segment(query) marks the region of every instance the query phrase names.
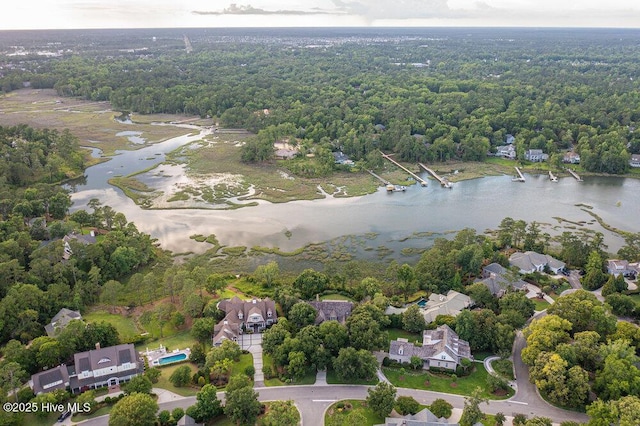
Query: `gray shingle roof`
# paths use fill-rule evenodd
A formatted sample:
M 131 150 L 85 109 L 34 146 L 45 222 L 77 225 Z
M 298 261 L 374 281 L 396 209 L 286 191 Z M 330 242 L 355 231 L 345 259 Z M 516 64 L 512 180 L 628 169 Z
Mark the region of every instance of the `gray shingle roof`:
M 346 301 L 313 301 L 308 303 L 318 311 L 315 321 L 317 325 L 325 321 L 332 320 L 336 320 L 342 323 L 346 322 L 346 318 L 350 315 L 353 308 L 353 303 Z

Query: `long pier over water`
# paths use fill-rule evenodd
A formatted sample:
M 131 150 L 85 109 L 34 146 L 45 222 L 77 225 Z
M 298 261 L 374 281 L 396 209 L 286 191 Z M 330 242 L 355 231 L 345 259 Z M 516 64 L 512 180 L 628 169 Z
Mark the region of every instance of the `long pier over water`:
M 434 171 L 423 164 L 422 163 L 418 163 L 421 167 L 431 175 L 440 183 L 442 187 L 447 188 L 452 188 L 452 184 L 445 178 L 441 177 Z
M 393 159 L 392 159 L 390 155 L 384 154 L 381 150 L 380 152 L 382 156 L 382 157 L 386 159 L 410 175 L 418 182 L 424 187 L 427 186 L 427 182 L 423 179 L 413 172 L 409 170 Z
M 567 168 L 566 170 L 578 181 L 580 182 L 584 180 L 576 173 L 571 169 Z

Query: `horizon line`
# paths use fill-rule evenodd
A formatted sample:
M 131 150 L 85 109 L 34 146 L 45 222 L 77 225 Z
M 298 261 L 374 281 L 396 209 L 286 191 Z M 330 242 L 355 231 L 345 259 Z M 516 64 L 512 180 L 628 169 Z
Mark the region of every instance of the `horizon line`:
M 317 26 L 231 26 L 227 27 L 219 26 L 207 26 L 141 27 L 89 27 L 67 28 L 38 28 L 0 29 L 0 32 L 39 31 L 115 30 L 187 30 L 191 29 L 198 30 L 259 30 L 307 29 L 311 30 L 318 29 L 368 29 L 372 30 L 387 29 L 509 29 L 560 30 L 640 30 L 640 26 L 635 27 L 627 26 L 564 26 L 550 25 L 546 26 L 536 25 L 529 26 L 517 25 L 490 25 L 484 26 L 480 25 L 468 26 L 446 25 L 409 25 L 405 26 L 389 25 L 359 25 L 339 26 L 319 25 Z

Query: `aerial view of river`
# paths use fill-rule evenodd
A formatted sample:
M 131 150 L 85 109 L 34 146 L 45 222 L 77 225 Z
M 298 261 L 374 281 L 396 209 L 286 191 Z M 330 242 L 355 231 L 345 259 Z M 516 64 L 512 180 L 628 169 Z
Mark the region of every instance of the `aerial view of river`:
M 450 190 L 442 188 L 433 180 L 428 187 L 412 186 L 405 192 L 388 193 L 382 188 L 374 194 L 350 198 L 332 198 L 276 204 L 262 202 L 258 205 L 234 210 L 183 209 L 163 210 L 144 210 L 107 181 L 113 176 L 124 175 L 148 168 L 163 161 L 164 155 L 182 145 L 201 139 L 208 131 L 193 127 L 194 133 L 134 151 L 120 151 L 111 160 L 86 169 L 86 180 L 72 184 L 73 209 L 85 208 L 88 201 L 94 198 L 122 213 L 140 229 L 158 239 L 162 247 L 177 253 L 202 252 L 211 246 L 189 239 L 193 234 L 216 235 L 221 244 L 232 246 L 256 246 L 277 247 L 286 252 L 309 244 L 326 241 L 345 235 L 376 234 L 371 246 L 424 247 L 426 241 L 407 238 L 419 233 L 436 235 L 469 227 L 481 233 L 488 229 L 495 229 L 505 216 L 548 224 L 543 231 L 553 234 L 572 229 L 592 229 L 603 233 L 610 252 L 615 252 L 625 243 L 619 236 L 605 230 L 578 204 L 587 205 L 608 224 L 623 230 L 637 232 L 640 227 L 640 180 L 614 177 L 586 177 L 582 183 L 568 177 L 552 183 L 546 175 L 526 175 L 526 182 L 513 182 L 510 176 L 496 176 L 459 182 Z M 562 228 L 554 216 L 575 222 L 586 222 L 585 226 Z

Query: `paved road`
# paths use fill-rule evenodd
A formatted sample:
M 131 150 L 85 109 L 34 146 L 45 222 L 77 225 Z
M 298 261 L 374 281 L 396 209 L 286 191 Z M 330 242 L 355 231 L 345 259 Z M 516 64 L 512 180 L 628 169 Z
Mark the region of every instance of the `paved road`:
M 582 289 L 582 286 L 580 282 L 580 276 L 578 271 L 576 270 L 572 270 L 571 269 L 570 274 L 567 278 L 569 283 L 573 289 Z
M 311 386 L 292 386 L 261 388 L 256 388 L 260 401 L 284 400 L 293 399 L 302 414 L 302 426 L 322 426 L 325 410 L 336 401 L 344 399 L 366 399 L 368 386 L 350 385 Z M 499 401 L 492 401 L 488 404 L 483 404 L 482 409 L 485 413 L 494 414 L 500 411 L 509 416 L 518 413 L 522 413 L 530 416 L 546 416 L 557 422 L 569 420 L 584 422 L 589 419 L 585 414 L 566 411 L 550 406 L 545 402 L 526 405 L 517 402 L 515 397 L 511 400 Z M 398 395 L 411 396 L 422 404 L 429 404 L 439 397 L 445 399 L 457 408 L 462 408 L 464 403 L 464 397 L 456 395 L 434 392 L 401 388 L 397 388 Z M 190 397 L 160 404 L 160 410 L 171 410 L 177 407 L 186 408 L 195 403 L 195 397 Z M 108 416 L 103 416 L 81 423 L 87 426 L 99 426 L 107 424 Z M 219 393 L 218 397 L 224 401 L 224 393 Z

